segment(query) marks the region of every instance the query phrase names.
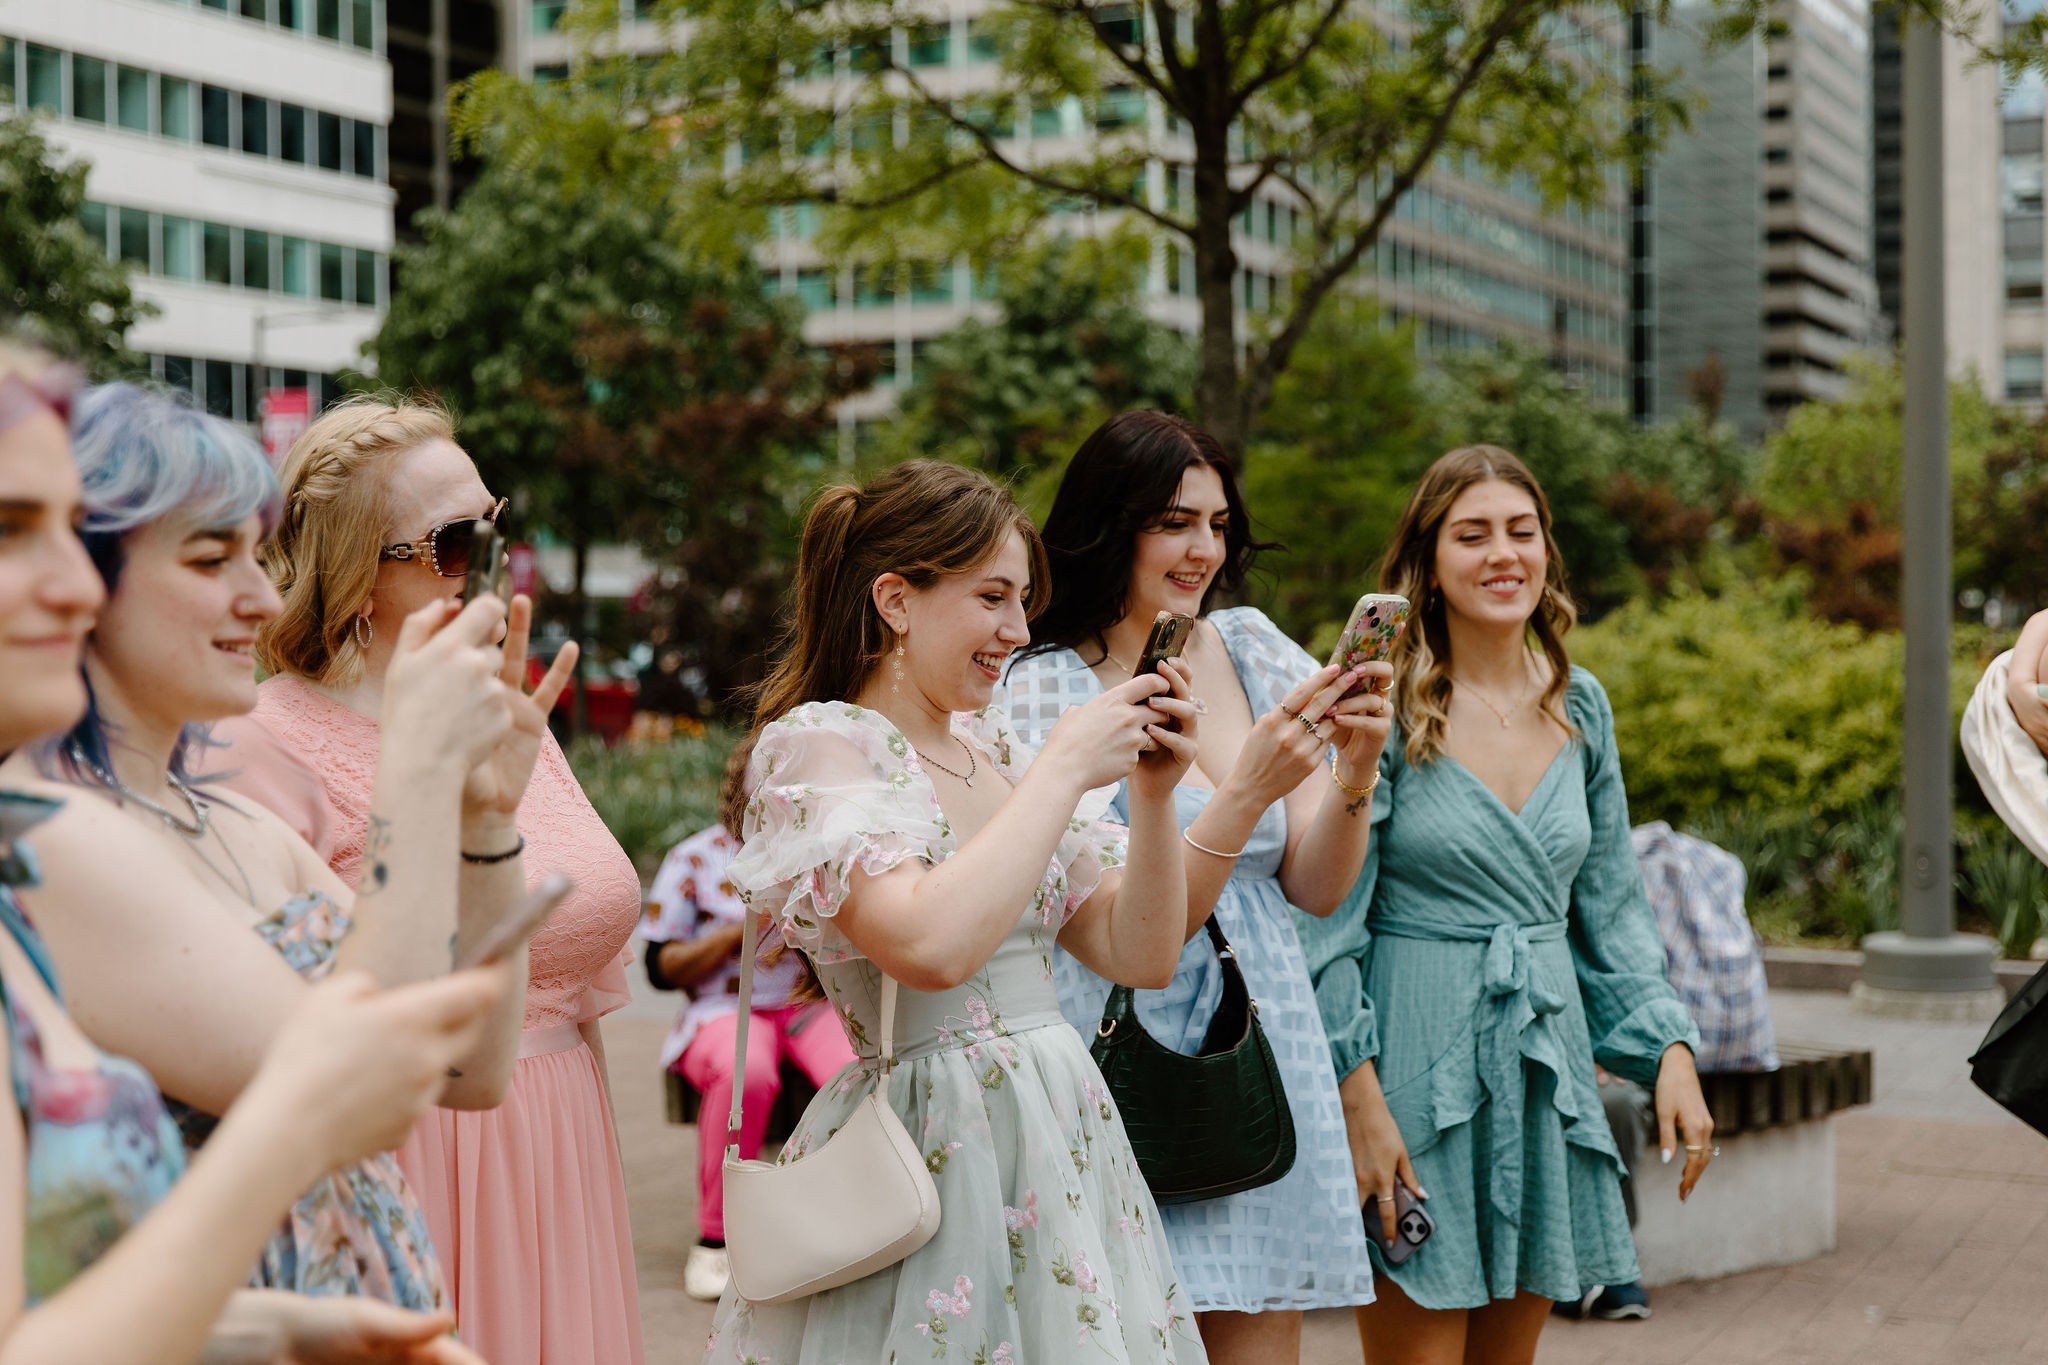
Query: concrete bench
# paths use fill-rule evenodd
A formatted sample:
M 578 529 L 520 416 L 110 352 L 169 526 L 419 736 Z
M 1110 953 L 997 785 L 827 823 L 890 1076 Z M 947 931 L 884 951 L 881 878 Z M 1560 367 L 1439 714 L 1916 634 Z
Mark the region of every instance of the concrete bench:
M 1677 1200 L 1678 1161 L 1662 1167 L 1653 1143 L 1637 1165 L 1635 1241 L 1646 1287 L 1651 1287 L 1797 1263 L 1831 1252 L 1836 1246 L 1835 1114 L 1852 1106 L 1870 1103 L 1872 1091 L 1872 1053 L 1779 1043 L 1781 1066 L 1776 1072 L 1712 1073 L 1701 1076 L 1721 1152 L 1686 1205 Z

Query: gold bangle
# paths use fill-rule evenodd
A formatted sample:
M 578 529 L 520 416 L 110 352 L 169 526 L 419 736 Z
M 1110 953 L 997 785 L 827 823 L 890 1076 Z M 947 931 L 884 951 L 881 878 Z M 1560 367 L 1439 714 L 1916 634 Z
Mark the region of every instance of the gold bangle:
M 1211 856 L 1227 860 L 1234 860 L 1242 855 L 1242 849 L 1235 853 L 1230 853 L 1212 849 L 1194 840 L 1189 832 L 1183 829 L 1183 838 L 1186 843 L 1197 850 Z
M 1344 781 L 1338 772 L 1337 755 L 1333 749 L 1330 760 L 1330 771 L 1333 782 L 1340 790 L 1353 799 L 1361 800 L 1371 795 L 1379 783 L 1381 775 L 1376 768 L 1371 780 L 1362 787 L 1354 787 Z

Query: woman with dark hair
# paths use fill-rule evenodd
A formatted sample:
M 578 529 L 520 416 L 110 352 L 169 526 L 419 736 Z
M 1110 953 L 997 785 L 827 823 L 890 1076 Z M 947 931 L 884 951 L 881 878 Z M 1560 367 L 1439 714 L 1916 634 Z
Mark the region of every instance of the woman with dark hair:
M 1297 1160 L 1281 1180 L 1236 1194 L 1161 1210 L 1177 1268 L 1213 1360 L 1264 1364 L 1298 1357 L 1302 1310 L 1369 1302 L 1371 1273 L 1327 1045 L 1288 905 L 1326 916 L 1350 888 L 1365 855 L 1373 774 L 1389 728 L 1385 664 L 1322 668 L 1255 609 L 1237 608 L 1204 615 L 1181 660 L 1204 715 L 1201 757 L 1175 793 L 1193 931 L 1212 912 L 1235 954 L 1278 1060 L 1297 1135 Z M 1214 438 L 1180 417 L 1139 410 L 1114 417 L 1083 442 L 1064 475 L 1044 530 L 1053 588 L 1035 646 L 1009 671 L 1008 716 L 1027 741 L 1041 740 L 1065 713 L 1127 683 L 1156 612 L 1201 613 L 1215 595 L 1241 586 L 1257 544 L 1230 463 Z M 1197 1053 L 1222 995 L 1221 971 L 1208 938 L 1187 944 L 1165 991 L 1139 995 L 1140 1022 L 1163 1045 Z M 1058 968 L 1062 1011 L 1078 1029 L 1097 1027 L 1110 986 L 1090 965 L 1063 953 Z M 1368 680 L 1374 686 L 1344 701 L 1342 693 Z
M 755 726 L 729 769 L 723 816 L 745 841 L 728 872 L 733 885 L 807 958 L 860 1059 L 815 1098 L 784 1151 L 793 1160 L 826 1141 L 879 1084 L 934 1174 L 942 1216 L 935 1236 L 901 1261 L 837 1289 L 774 1306 L 724 1297 L 706 1360 L 823 1365 L 946 1357 L 1002 1365 L 1079 1360 L 1177 1365 L 1205 1359 L 1155 1225 L 1158 1215 L 1098 1070 L 1059 1011 L 1050 967 L 1055 943 L 1121 982 L 1163 984 L 1188 930 L 1171 792 L 1194 754 L 1195 712 L 1178 673 L 1130 680 L 1063 721 L 1035 759 L 989 702 L 1007 657 L 1029 640 L 1028 619 L 1045 592 L 1044 556 L 1029 520 L 999 485 L 960 467 L 912 461 L 861 487 L 828 489 L 807 519 L 796 576 L 794 624 L 782 656 L 756 694 Z M 877 1042 L 884 980 L 898 983 L 895 1066 L 883 1076 Z M 1108 803 L 1091 790 L 1129 777 L 1129 830 L 1095 822 Z
M 1342 1093 L 1360 1188 L 1384 1212 L 1379 1230 L 1392 1241 L 1396 1184 L 1431 1193 L 1436 1234 L 1398 1267 L 1379 1258 L 1379 1299 L 1357 1311 L 1366 1359 L 1433 1365 L 1528 1365 L 1552 1300 L 1577 1299 L 1585 1285 L 1627 1285 L 1639 1277 L 1620 1184 L 1624 1169 L 1596 1087 L 1595 1064 L 1654 1090 L 1664 1161 L 1684 1139 L 1683 1199 L 1711 1159 L 1711 1121 L 1694 1068 L 1695 1025 L 1665 978 L 1665 955 L 1636 863 L 1608 700 L 1596 678 L 1571 664 L 1562 641 L 1575 620 L 1544 494 L 1522 462 L 1498 446 L 1452 450 L 1427 470 L 1397 528 L 1380 584 L 1411 599 L 1416 615 L 1393 649 L 1400 739 L 1381 755 L 1374 837 L 1358 884 L 1335 917 L 1300 923 Z

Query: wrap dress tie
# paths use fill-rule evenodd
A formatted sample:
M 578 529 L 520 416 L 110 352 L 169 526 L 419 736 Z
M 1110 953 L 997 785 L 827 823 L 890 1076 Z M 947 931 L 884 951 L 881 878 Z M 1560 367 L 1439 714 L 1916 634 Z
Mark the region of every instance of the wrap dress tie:
M 1639 1275 L 1618 1182 L 1624 1169 L 1600 1104 L 1593 1064 L 1648 1085 L 1672 1042 L 1699 1046 L 1692 1020 L 1664 977 L 1664 953 L 1635 862 L 1607 698 L 1590 674 L 1574 668 L 1565 704 L 1580 736 L 1566 745 L 1520 811 L 1511 811 L 1474 775 L 1447 755 L 1421 767 L 1406 764 L 1400 734 L 1389 739 L 1373 813 L 1374 835 L 1360 883 L 1329 921 L 1297 917 L 1338 1076 L 1371 1059 L 1438 1226 L 1437 1238 L 1400 1267 L 1388 1267 L 1375 1249 L 1376 1267 L 1425 1308 L 1470 1308 L 1526 1290 L 1553 1299 L 1573 1298 L 1588 1284 L 1633 1282 Z

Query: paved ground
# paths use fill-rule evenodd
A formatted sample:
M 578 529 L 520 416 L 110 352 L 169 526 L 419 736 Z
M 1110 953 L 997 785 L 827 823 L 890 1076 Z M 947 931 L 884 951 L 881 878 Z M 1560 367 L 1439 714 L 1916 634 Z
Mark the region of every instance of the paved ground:
M 1778 991 L 1772 1003 L 1781 1038 L 1869 1046 L 1876 1052 L 1876 1103 L 1838 1120 L 1838 1250 L 1797 1267 L 1660 1290 L 1650 1322 L 1554 1324 L 1544 1337 L 1539 1365 L 1982 1365 L 2048 1360 L 2048 1140 L 2010 1119 L 1969 1085 L 1962 1062 L 1981 1034 L 1981 1026 L 1917 1024 L 1858 1017 L 1839 994 Z M 665 1124 L 655 1060 L 672 1006 L 643 987 L 640 999 L 605 1022 L 633 1217 L 649 1365 L 696 1365 L 711 1311 L 680 1292 L 681 1265 L 694 1238 L 694 1130 Z M 1357 1365 L 1360 1350 L 1348 1311 L 1310 1315 L 1302 1365 Z

